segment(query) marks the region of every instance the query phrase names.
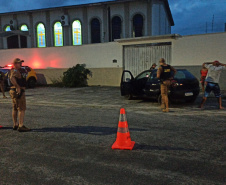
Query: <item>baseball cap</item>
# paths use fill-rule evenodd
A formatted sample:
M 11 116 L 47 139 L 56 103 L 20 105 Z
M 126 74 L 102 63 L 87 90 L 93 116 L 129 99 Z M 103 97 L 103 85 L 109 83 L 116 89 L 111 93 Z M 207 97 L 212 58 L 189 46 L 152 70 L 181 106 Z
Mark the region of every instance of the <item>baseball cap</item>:
M 20 63 L 21 63 L 25 61 L 18 58 L 16 58 L 15 60 L 14 58 L 13 64 Z
M 218 63 L 219 65 L 220 62 L 216 60 L 215 62 L 214 60 L 214 63 Z

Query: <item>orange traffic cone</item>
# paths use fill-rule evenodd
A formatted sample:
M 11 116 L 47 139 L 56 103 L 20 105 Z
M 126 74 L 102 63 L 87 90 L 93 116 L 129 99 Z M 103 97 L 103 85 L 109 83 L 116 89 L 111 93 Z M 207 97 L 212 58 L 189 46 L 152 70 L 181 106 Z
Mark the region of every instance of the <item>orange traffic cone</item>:
M 120 116 L 119 121 L 117 134 L 117 138 L 115 142 L 112 146 L 112 149 L 128 150 L 132 150 L 135 144 L 135 142 L 133 141 L 131 141 L 130 133 L 128 127 L 127 119 L 126 118 L 125 110 L 123 107 L 120 111 Z

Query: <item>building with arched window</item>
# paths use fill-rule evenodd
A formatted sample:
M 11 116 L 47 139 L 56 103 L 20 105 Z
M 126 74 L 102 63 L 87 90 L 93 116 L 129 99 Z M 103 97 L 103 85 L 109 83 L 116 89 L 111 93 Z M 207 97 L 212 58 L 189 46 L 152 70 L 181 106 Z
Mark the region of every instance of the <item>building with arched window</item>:
M 46 36 L 45 32 L 46 33 L 44 24 L 43 23 L 39 23 L 37 26 L 36 36 L 37 38 L 37 47 L 46 47 Z
M 101 41 L 101 26 L 100 22 L 98 18 L 93 18 L 91 21 L 91 43 L 100 43 Z
M 23 24 L 22 26 L 21 24 L 20 31 L 29 31 L 28 28 L 29 27 L 25 24 Z
M 0 14 L 0 48 L 5 49 L 9 48 L 7 42 L 9 40 L 20 42 L 28 42 L 22 44 L 30 48 L 41 47 L 76 46 L 86 44 L 102 43 L 111 42 L 117 39 L 161 35 L 171 34 L 171 27 L 174 23 L 168 2 L 167 0 L 112 0 L 97 2 L 96 3 L 80 4 L 72 6 L 51 8 L 39 10 L 34 10 L 5 13 Z M 20 41 L 15 37 L 19 35 L 27 38 Z M 21 47 L 20 43 L 17 47 Z
M 73 20 L 72 27 L 72 33 L 73 41 L 73 45 L 82 45 L 82 29 L 81 22 L 79 20 L 75 20 L 74 22 Z
M 54 30 L 54 46 L 63 46 L 63 28 L 61 22 L 56 22 L 54 25 L 53 32 Z
M 114 41 L 116 39 L 121 39 L 122 35 L 122 21 L 120 17 L 119 16 L 115 16 L 113 17 L 111 23 L 112 21 L 112 41 Z
M 142 37 L 144 34 L 144 19 L 142 15 L 140 14 L 136 14 L 135 16 L 134 14 L 133 21 L 133 37 Z

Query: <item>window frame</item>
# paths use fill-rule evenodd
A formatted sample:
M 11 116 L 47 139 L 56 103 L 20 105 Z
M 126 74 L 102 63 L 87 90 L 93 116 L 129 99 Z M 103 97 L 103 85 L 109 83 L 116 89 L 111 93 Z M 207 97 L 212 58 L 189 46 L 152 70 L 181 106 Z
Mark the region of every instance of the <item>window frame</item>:
M 55 21 L 53 25 L 53 32 L 54 44 L 53 42 L 54 46 L 55 47 L 60 47 L 64 46 L 64 31 L 62 23 L 59 21 Z M 57 24 L 60 23 L 61 24 L 62 34 L 61 32 L 62 38 L 62 44 L 60 45 L 55 44 L 58 42 L 56 42 L 57 40 L 57 36 L 55 30 L 55 25 Z M 59 36 L 58 34 L 58 38 L 59 40 Z
M 145 34 L 145 18 L 143 14 L 139 12 L 135 13 L 132 17 L 132 37 L 134 38 L 139 37 L 143 37 Z M 142 17 L 142 36 L 136 36 L 135 27 L 135 23 L 134 25 L 135 19 L 135 17 L 138 16 L 138 15 Z
M 102 34 L 101 35 L 102 28 L 101 27 L 102 25 L 100 19 L 97 17 L 93 17 L 92 19 L 91 17 L 90 26 L 91 39 L 91 43 L 93 44 L 97 44 L 102 42 L 101 36 Z M 98 42 L 93 42 L 93 40 L 92 35 L 93 37 L 92 32 L 93 34 L 92 28 L 92 24 L 93 20 L 96 20 L 94 19 L 98 20 L 99 24 L 99 37 L 100 41 Z
M 37 47 L 40 48 L 45 48 L 47 46 L 46 41 L 46 27 L 44 23 L 42 22 L 40 22 L 36 24 L 36 35 Z M 44 27 L 44 34 L 45 46 L 40 46 L 39 43 L 39 39 L 38 26 L 42 24 Z
M 81 20 L 77 19 L 75 19 L 72 23 L 71 27 L 72 33 L 72 45 L 74 46 L 78 46 L 83 45 L 83 34 L 82 30 L 83 32 L 82 24 Z M 73 26 L 75 22 L 79 22 L 80 26 L 80 36 L 81 34 L 80 39 L 80 43 L 76 44 L 75 45 L 74 39 L 75 41 L 74 34 L 74 27 Z

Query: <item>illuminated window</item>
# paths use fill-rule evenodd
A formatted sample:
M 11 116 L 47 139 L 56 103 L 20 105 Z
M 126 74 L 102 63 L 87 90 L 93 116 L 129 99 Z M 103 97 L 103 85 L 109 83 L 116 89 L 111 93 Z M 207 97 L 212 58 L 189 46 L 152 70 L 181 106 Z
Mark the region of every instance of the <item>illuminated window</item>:
M 11 31 L 10 26 L 6 26 L 5 31 Z
M 20 28 L 21 31 L 29 31 L 27 25 L 22 25 Z
M 72 25 L 73 39 L 73 45 L 82 45 L 82 33 L 81 22 L 79 20 L 75 20 Z
M 46 41 L 45 32 L 45 28 L 44 24 L 40 23 L 37 25 L 37 46 L 40 47 L 46 47 Z
M 60 22 L 56 22 L 54 25 L 54 45 L 57 46 L 63 46 L 63 31 L 62 24 Z

